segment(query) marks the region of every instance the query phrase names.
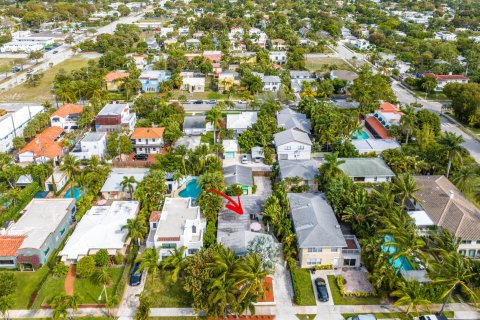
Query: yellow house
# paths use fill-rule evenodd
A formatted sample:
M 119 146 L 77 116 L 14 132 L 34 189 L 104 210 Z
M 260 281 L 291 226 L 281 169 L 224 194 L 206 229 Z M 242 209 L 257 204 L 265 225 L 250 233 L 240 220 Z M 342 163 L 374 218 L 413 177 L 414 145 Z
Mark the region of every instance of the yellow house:
M 118 91 L 123 79 L 129 77 L 130 74 L 127 72 L 110 72 L 104 76 L 104 80 L 106 85 L 106 89 L 109 91 Z
M 238 73 L 234 71 L 224 71 L 218 75 L 218 91 L 222 91 L 229 90 L 234 86 L 239 86 L 240 84 L 240 77 Z

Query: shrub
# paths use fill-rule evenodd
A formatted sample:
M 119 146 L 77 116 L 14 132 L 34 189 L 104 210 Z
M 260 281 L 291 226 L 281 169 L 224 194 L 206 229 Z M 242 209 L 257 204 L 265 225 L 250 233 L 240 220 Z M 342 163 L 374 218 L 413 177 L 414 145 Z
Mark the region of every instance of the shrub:
M 339 275 L 336 278 L 336 282 L 342 296 L 350 297 L 354 296 L 355 297 L 365 297 L 374 296 L 375 294 L 375 292 L 345 292 L 345 286 L 346 281 L 343 276 Z
M 208 222 L 207 225 L 204 237 L 204 245 L 207 249 L 208 248 L 212 246 L 216 243 L 216 227 L 215 223 L 211 222 Z
M 105 249 L 101 249 L 96 253 L 94 257 L 95 261 L 95 265 L 98 267 L 104 267 L 108 265 L 110 261 L 110 258 L 107 250 Z
M 255 194 L 257 189 L 257 185 L 255 183 L 252 187 L 252 194 Z
M 58 277 L 63 277 L 67 275 L 69 268 L 70 267 L 66 266 L 63 262 L 59 262 L 61 263 L 58 263 L 53 267 L 52 272 L 53 276 Z
M 93 256 L 86 256 L 82 258 L 78 261 L 78 262 L 76 270 L 77 275 L 81 278 L 87 278 L 91 277 L 94 273 L 96 269 L 95 266 L 95 260 Z
M 123 262 L 125 258 L 123 254 L 119 252 L 115 255 L 114 261 L 116 265 L 121 265 Z
M 325 265 L 317 265 L 314 267 L 316 271 L 317 270 L 333 270 L 333 265 L 329 264 Z

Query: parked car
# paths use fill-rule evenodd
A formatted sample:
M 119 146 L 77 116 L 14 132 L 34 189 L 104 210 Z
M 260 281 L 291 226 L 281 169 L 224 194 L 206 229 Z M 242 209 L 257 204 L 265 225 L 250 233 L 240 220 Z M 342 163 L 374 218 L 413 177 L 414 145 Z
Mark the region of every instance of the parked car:
M 16 73 L 22 70 L 21 69 L 21 68 L 17 66 L 15 66 L 11 68 L 11 72 Z
M 248 163 L 248 159 L 247 155 L 242 155 L 241 158 L 241 162 L 242 164 L 246 164 Z
M 359 314 L 358 316 L 354 316 L 347 319 L 348 320 L 376 320 L 375 315 L 371 314 Z
M 362 314 L 364 315 L 359 315 L 348 318 L 347 320 L 376 320 L 376 319 L 375 315 L 371 314 Z
M 327 289 L 325 280 L 322 278 L 316 278 L 315 281 L 314 280 L 318 295 L 318 299 L 323 302 L 327 302 L 329 299 L 328 291 Z
M 58 52 L 59 51 L 55 50 L 51 53 L 55 54 L 58 53 Z
M 203 104 L 203 100 L 197 100 L 192 103 L 194 104 Z
M 141 284 L 142 277 L 143 273 L 142 271 L 139 271 L 139 263 L 136 263 L 132 268 L 130 275 L 129 281 L 129 285 L 132 286 L 137 286 Z
M 424 315 L 419 317 L 419 320 L 448 320 L 448 319 L 444 314 L 438 313 L 434 315 Z
M 135 160 L 140 160 L 144 161 L 148 159 L 148 155 L 146 154 L 137 154 L 132 158 Z
M 216 100 L 212 99 L 209 100 L 205 103 L 210 104 L 215 104 L 216 102 Z
M 28 69 L 27 72 L 29 74 L 34 72 L 34 70 L 32 69 Z

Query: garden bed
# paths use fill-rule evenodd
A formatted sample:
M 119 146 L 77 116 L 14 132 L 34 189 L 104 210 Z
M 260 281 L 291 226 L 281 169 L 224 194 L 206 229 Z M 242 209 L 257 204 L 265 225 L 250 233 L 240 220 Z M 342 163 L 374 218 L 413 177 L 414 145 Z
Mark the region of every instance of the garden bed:
M 342 296 L 339 288 L 336 281 L 335 276 L 331 275 L 327 276 L 332 297 L 331 297 L 336 305 L 372 305 L 387 304 L 389 300 L 384 299 L 374 296 L 366 297 L 346 296 Z

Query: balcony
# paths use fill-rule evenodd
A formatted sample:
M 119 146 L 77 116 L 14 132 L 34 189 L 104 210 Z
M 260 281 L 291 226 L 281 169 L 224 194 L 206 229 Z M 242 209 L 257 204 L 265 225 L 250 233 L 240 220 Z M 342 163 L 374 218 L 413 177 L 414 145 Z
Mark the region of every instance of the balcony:
M 347 247 L 343 248 L 342 249 L 342 254 L 345 255 L 360 255 L 361 253 L 360 245 L 359 244 L 357 239 L 355 235 L 344 235 L 344 237 L 347 243 Z

